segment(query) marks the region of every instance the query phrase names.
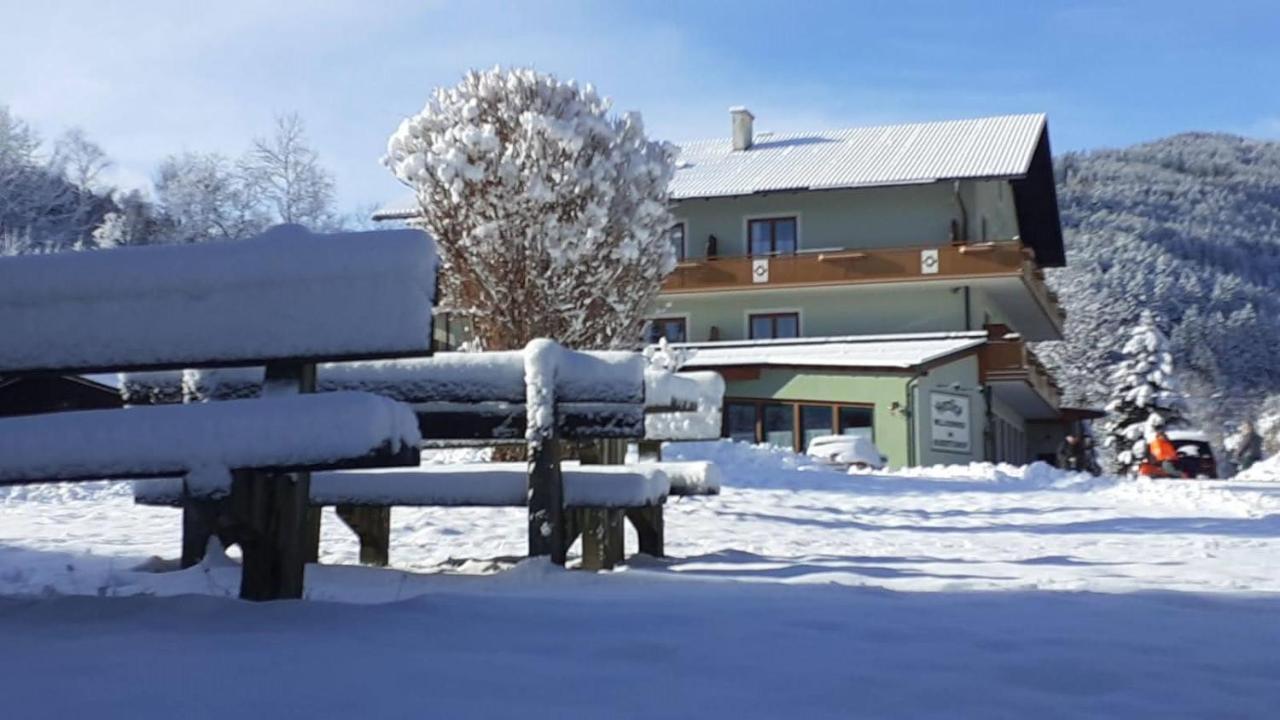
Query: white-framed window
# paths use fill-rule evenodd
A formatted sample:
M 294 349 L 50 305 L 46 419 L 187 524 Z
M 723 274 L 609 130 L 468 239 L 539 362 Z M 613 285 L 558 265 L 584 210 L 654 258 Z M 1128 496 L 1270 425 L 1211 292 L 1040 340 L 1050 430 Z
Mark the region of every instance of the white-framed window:
M 761 312 L 748 314 L 748 339 L 773 339 L 796 338 L 800 337 L 800 316 L 798 311 L 789 311 L 785 312 Z
M 746 219 L 748 254 L 754 256 L 792 254 L 797 252 L 799 245 L 799 218 L 795 215 L 781 215 L 770 217 L 752 217 Z
M 668 237 L 675 251 L 678 262 L 686 259 L 687 255 L 687 223 L 684 221 L 679 221 L 671 226 L 668 231 Z

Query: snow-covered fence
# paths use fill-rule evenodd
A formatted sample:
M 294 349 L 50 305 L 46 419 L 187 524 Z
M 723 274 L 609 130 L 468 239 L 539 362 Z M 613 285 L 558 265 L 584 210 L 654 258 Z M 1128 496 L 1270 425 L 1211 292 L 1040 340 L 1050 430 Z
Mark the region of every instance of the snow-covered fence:
M 417 464 L 416 449 L 421 440 L 411 409 L 393 400 L 364 392 L 314 394 L 316 361 L 429 354 L 436 262 L 430 238 L 415 230 L 317 236 L 298 226 L 280 226 L 245 242 L 195 246 L 147 247 L 0 259 L 0 325 L 7 335 L 0 347 L 0 374 L 59 375 L 74 372 L 263 365 L 263 400 L 76 412 L 9 418 L 0 423 L 0 484 L 75 481 L 125 475 L 185 475 L 188 486 L 231 484 L 230 501 L 206 522 L 233 528 L 244 554 L 241 595 L 254 600 L 301 596 L 304 564 L 314 552 L 312 515 L 308 508 L 310 470 Z M 169 402 L 176 397 L 160 388 L 162 375 L 151 375 L 148 400 Z

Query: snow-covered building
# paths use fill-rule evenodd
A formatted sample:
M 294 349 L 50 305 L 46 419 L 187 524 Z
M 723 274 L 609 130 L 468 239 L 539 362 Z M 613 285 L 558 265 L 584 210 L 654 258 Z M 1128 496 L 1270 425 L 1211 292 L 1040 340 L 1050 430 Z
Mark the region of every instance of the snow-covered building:
M 689 365 L 721 372 L 725 379 L 724 435 L 802 449 L 813 436 L 834 433 L 868 434 L 896 465 L 998 460 L 1027 461 L 1057 444 L 1064 418 L 1058 388 L 1024 342 L 1061 339 L 1064 315 L 1041 271 L 1065 264 L 1046 118 L 1039 114 L 783 134 L 755 133 L 749 110 L 731 109 L 731 138 L 683 144 L 671 189 L 677 221 L 671 237 L 682 262 L 666 281 L 649 339 L 664 338 L 691 351 Z
M 1043 113 L 784 134 L 755 132 L 753 115 L 745 108 L 730 109 L 731 137 L 681 144 L 671 191 L 676 222 L 669 233 L 680 262 L 667 279 L 649 326 L 649 342 L 663 340 L 688 351 L 688 367 L 719 372 L 725 378 L 724 436 L 804 450 L 811 437 L 839 432 L 871 436 L 894 465 L 963 463 L 975 460 L 1025 461 L 1051 455 L 1067 426 L 1077 423 L 1083 413 L 1061 407 L 1060 389 L 1025 343 L 1061 339 L 1065 315 L 1042 270 L 1065 265 L 1047 122 Z M 418 212 L 414 198 L 381 210 L 374 218 L 411 220 Z M 437 323 L 438 332 L 451 333 L 448 320 Z

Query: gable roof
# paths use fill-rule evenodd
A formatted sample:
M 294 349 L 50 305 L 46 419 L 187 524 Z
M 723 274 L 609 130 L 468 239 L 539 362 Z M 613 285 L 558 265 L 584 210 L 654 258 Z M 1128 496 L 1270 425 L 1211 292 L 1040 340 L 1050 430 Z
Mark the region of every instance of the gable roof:
M 829 190 L 918 184 L 967 179 L 1005 179 L 1011 181 L 1021 240 L 1033 250 L 1040 267 L 1058 267 L 1066 264 L 1053 173 L 1046 115 L 1035 113 L 932 122 L 885 125 L 837 130 L 780 134 L 758 133 L 754 144 L 748 150 L 734 151 L 729 138 L 679 144 L 676 173 L 669 187 L 672 200 L 743 196 L 761 193 Z M 420 216 L 416 198 L 411 194 L 374 213 L 374 220 L 409 220 Z
M 920 367 L 983 345 L 989 337 L 985 331 L 801 338 L 782 340 L 735 341 L 677 344 L 671 346 L 688 351 L 688 357 L 681 370 L 741 366 L 816 367 L 907 370 Z
M 1045 114 L 1023 114 L 960 120 L 875 126 L 838 130 L 781 134 L 759 133 L 748 150 L 734 151 L 729 138 L 681 144 L 675 177 L 670 187 L 673 200 L 744 195 L 766 192 L 834 189 L 924 183 L 960 179 L 989 178 L 1021 178 L 1029 172 L 1034 153 L 1047 125 Z

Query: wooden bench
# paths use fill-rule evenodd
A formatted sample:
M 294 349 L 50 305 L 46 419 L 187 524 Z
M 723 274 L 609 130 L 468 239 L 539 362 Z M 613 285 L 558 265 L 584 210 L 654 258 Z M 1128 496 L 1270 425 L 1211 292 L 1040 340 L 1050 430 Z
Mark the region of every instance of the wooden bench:
M 185 474 L 192 485 L 230 483 L 227 513 L 216 521 L 234 528 L 244 556 L 240 596 L 251 599 L 300 598 L 313 513 L 308 507 L 310 470 L 415 464 L 420 437 L 412 411 L 398 402 L 366 393 L 303 394 L 315 391 L 315 363 L 429 354 L 435 263 L 432 241 L 417 230 L 315 235 L 297 226 L 280 226 L 244 242 L 186 246 L 156 246 L 0 259 L 0 324 L 6 336 L 0 347 L 0 375 L 25 376 L 246 366 L 263 366 L 263 400 L 64 413 L 8 418 L 0 422 L 0 484 Z
M 313 508 L 332 507 L 360 540 L 360 562 L 384 567 L 389 561 L 391 507 L 527 507 L 527 467 L 521 463 L 476 463 L 459 465 L 427 465 L 414 469 L 385 469 L 317 473 L 312 476 L 310 503 Z M 583 541 L 582 567 L 589 569 L 610 569 L 623 559 L 623 520 L 629 520 L 636 529 L 640 552 L 656 557 L 664 556 L 664 529 L 662 507 L 666 498 L 711 495 L 719 493 L 719 473 L 711 463 L 649 463 L 625 466 L 562 464 L 569 543 L 581 534 Z M 147 505 L 180 507 L 189 497 L 178 479 L 139 481 L 135 486 L 135 502 Z M 187 528 L 194 535 L 183 543 L 201 556 L 212 532 L 206 528 Z M 200 556 L 183 557 L 187 565 L 197 562 Z
M 325 364 L 318 367 L 318 388 L 336 392 L 359 390 L 375 392 L 412 404 L 426 445 L 443 448 L 463 443 L 523 442 L 538 436 L 526 478 L 526 466 L 500 468 L 505 478 L 497 483 L 512 494 L 498 505 L 529 507 L 529 556 L 546 555 L 563 565 L 569 547 L 585 526 L 603 534 L 601 553 L 620 553 L 622 534 L 618 511 L 635 525 L 643 553 L 663 555 L 663 498 L 644 495 L 630 506 L 591 507 L 568 502 L 559 460 L 561 442 L 641 440 L 653 420 L 667 414 L 697 415 L 707 405 L 714 406 L 712 421 L 673 423 L 695 437 L 719 434 L 719 405 L 724 385 L 714 373 L 684 378 L 647 370 L 639 354 L 620 352 L 573 352 L 538 340 L 528 352 L 444 353 L 428 358 L 382 362 Z M 467 477 L 479 483 L 474 489 L 456 488 L 451 492 L 466 502 L 442 501 L 434 491 L 444 470 L 426 468 L 408 473 L 368 474 L 370 490 L 382 486 L 383 490 L 345 510 L 351 504 L 329 496 L 311 496 L 313 506 L 333 505 L 358 535 L 370 538 L 361 556 L 385 561 L 388 551 L 382 538 L 393 506 L 484 505 L 493 485 L 483 485 L 484 476 L 472 470 Z M 260 394 L 261 373 L 246 369 L 180 376 L 151 374 L 125 378 L 123 390 L 130 401 L 144 400 L 251 398 Z M 718 479 L 708 482 L 711 471 L 700 465 L 691 472 L 675 473 L 670 494 L 681 496 L 718 493 Z M 194 538 L 184 542 L 183 565 L 198 562 L 209 533 L 198 518 L 187 518 L 183 525 Z M 611 566 L 621 554 L 597 561 L 593 542 L 584 539 L 584 567 Z M 140 492 L 139 501 L 173 505 L 173 490 L 168 495 Z M 623 461 L 621 452 L 607 458 L 583 452 L 584 462 Z M 536 373 L 528 367 L 540 357 L 553 359 Z M 616 482 L 644 485 L 619 477 Z M 546 427 L 537 426 L 539 413 Z M 530 413 L 540 403 L 543 411 Z

